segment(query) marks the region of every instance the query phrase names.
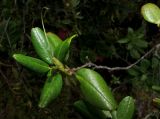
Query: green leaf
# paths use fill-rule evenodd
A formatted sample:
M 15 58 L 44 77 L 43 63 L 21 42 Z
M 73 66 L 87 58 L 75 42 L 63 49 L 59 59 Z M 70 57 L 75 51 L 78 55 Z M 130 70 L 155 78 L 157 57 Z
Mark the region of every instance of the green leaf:
M 143 74 L 140 78 L 141 81 L 145 81 L 148 77 L 147 74 Z
M 158 104 L 157 106 L 160 106 L 160 98 L 154 98 L 153 101 L 154 102 Z
M 130 38 L 133 34 L 134 36 L 134 32 L 133 28 L 129 27 L 128 28 L 128 34 L 127 34 L 129 38 L 130 35 Z
M 70 1 L 72 5 L 72 7 L 77 7 L 79 5 L 80 1 L 81 0 L 70 0 Z
M 60 37 L 55 34 L 50 32 L 48 32 L 47 35 L 47 37 L 49 41 L 52 46 L 52 50 L 55 51 L 55 49 L 58 45 L 62 43 L 62 40 L 59 38 Z
M 133 98 L 129 96 L 128 96 L 124 98 L 123 98 L 118 107 L 117 112 L 117 119 L 132 119 L 133 114 L 135 109 L 135 106 Z
M 158 92 L 160 92 L 160 86 L 153 85 L 152 88 L 154 90 Z
M 152 68 L 156 68 L 159 67 L 160 61 L 158 58 L 154 57 L 152 59 Z
M 63 80 L 62 82 L 62 78 L 61 74 L 56 74 L 55 76 L 49 77 L 48 78 L 45 83 L 41 93 L 39 104 L 38 106 L 41 108 L 44 108 L 45 107 L 52 101 L 56 98 L 57 98 L 61 91 Z
M 74 105 L 74 106 L 77 110 L 79 112 L 87 118 L 96 119 L 102 119 L 111 118 L 111 115 L 109 111 L 101 110 L 100 110 L 92 105 L 88 103 L 81 100 L 79 100 L 75 102 Z
M 127 49 L 130 50 L 132 50 L 134 47 L 132 43 L 128 43 L 127 45 Z
M 147 71 L 150 66 L 150 61 L 146 59 L 143 59 L 140 63 L 140 70 L 144 73 Z
M 82 100 L 78 100 L 80 101 L 76 101 L 74 104 L 75 109 L 82 115 L 86 118 L 89 119 L 98 119 L 92 115 L 85 104 Z
M 50 69 L 49 65 L 43 61 L 39 59 L 27 56 L 20 54 L 14 54 L 13 57 L 15 60 L 24 66 L 36 72 L 43 73 L 45 73 L 49 71 Z
M 76 72 L 76 77 L 80 83 L 80 85 L 81 91 L 83 95 L 85 100 L 89 103 L 100 109 L 107 110 L 112 110 L 116 109 L 117 105 L 117 104 L 112 94 L 112 93 L 104 80 L 101 76 L 101 75 L 94 71 L 90 69 L 84 68 L 82 68 Z
M 112 118 L 113 119 L 118 119 L 117 116 L 117 111 L 115 110 L 111 112 Z
M 140 28 L 136 31 L 137 33 L 136 32 L 137 36 L 138 39 L 143 39 L 144 37 L 144 33 L 138 33 L 142 31 L 141 29 L 144 27 Z M 143 28 L 143 30 L 144 30 L 144 29 Z
M 148 44 L 149 43 L 143 40 L 137 40 L 133 43 L 135 43 L 135 47 L 143 48 L 147 48 Z
M 102 119 L 111 118 L 112 116 L 110 112 L 110 111 L 105 110 L 101 110 L 99 109 L 87 102 L 84 102 L 87 107 L 87 108 L 92 115 L 94 115 L 94 117 L 96 117 L 98 119 Z
M 122 43 L 128 43 L 129 41 L 129 39 L 127 38 L 123 38 L 119 40 L 118 39 L 118 43 L 124 44 Z
M 143 5 L 141 9 L 141 13 L 145 20 L 151 23 L 153 23 L 159 25 L 160 23 L 160 10 L 158 6 L 152 3 L 148 3 L 144 5 Z
M 140 56 L 139 52 L 135 49 L 131 49 L 130 52 L 131 57 L 135 59 L 141 58 L 140 57 Z
M 61 61 L 63 61 L 65 58 L 68 52 L 70 46 L 71 40 L 77 36 L 77 34 L 74 35 L 68 38 L 56 47 L 55 51 L 55 55 L 54 56 Z
M 139 71 L 133 68 L 130 68 L 128 71 L 129 74 L 133 76 L 139 76 L 140 75 Z
M 51 45 L 45 35 L 45 34 L 40 28 L 36 27 L 37 28 L 32 28 L 31 33 L 31 39 L 33 46 L 34 46 L 35 50 L 42 60 L 43 60 L 49 64 L 52 64 L 52 60 L 53 52 Z

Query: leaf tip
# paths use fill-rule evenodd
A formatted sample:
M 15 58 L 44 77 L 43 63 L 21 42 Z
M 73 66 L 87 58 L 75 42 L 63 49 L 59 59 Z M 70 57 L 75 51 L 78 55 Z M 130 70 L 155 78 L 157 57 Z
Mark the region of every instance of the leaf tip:
M 18 54 L 13 54 L 12 58 L 13 57 L 16 61 Z
M 39 103 L 38 106 L 40 108 L 45 108 L 46 107 L 44 103 Z
M 14 55 L 11 57 L 16 58 L 16 54 L 12 54 Z

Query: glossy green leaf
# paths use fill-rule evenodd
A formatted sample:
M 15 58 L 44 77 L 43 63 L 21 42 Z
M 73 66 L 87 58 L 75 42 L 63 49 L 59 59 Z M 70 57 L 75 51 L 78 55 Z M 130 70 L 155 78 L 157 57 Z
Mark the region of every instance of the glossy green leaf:
M 50 70 L 50 68 L 48 64 L 43 61 L 39 59 L 27 56 L 20 54 L 14 54 L 13 57 L 15 60 L 24 66 L 36 72 L 43 73 L 45 73 Z
M 48 32 L 47 35 L 48 40 L 51 44 L 52 46 L 52 50 L 55 51 L 55 49 L 58 45 L 62 43 L 62 40 L 59 38 L 60 37 L 55 34 L 50 32 Z
M 86 101 L 91 104 L 100 109 L 105 110 L 112 110 L 116 109 L 117 105 L 115 100 L 112 94 L 112 93 L 104 80 L 101 76 L 101 75 L 94 71 L 90 69 L 84 68 L 82 68 L 76 72 L 76 77 L 80 83 L 80 85 L 81 91 Z
M 132 119 L 133 114 L 135 109 L 135 106 L 133 98 L 129 96 L 128 96 L 124 98 L 123 98 L 118 107 L 117 112 L 117 119 Z
M 55 51 L 55 55 L 54 56 L 61 61 L 65 61 L 63 60 L 65 59 L 68 52 L 70 46 L 71 40 L 77 36 L 77 34 L 74 35 L 68 38 L 56 47 Z
M 52 101 L 56 98 L 57 98 L 61 91 L 63 80 L 62 82 L 62 78 L 61 74 L 56 74 L 55 76 L 51 77 L 48 78 L 45 83 L 41 93 L 39 104 L 38 106 L 41 108 L 44 108 L 45 107 Z
M 148 3 L 144 5 L 143 5 L 141 9 L 141 13 L 145 20 L 151 23 L 153 23 L 159 25 L 160 23 L 160 10 L 158 6 L 152 3 Z
M 32 28 L 31 33 L 31 40 L 33 45 L 35 49 L 35 50 L 42 60 L 43 60 L 49 64 L 52 64 L 52 61 L 53 51 L 51 47 L 51 45 L 45 35 L 45 34 L 40 28 L 36 27 L 37 28 Z

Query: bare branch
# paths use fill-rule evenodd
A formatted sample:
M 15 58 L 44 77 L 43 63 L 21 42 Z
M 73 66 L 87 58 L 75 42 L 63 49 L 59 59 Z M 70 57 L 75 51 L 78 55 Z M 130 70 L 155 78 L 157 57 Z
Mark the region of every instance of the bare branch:
M 160 44 L 158 44 L 156 45 L 146 53 L 139 59 L 137 61 L 130 65 L 125 67 L 111 67 L 99 65 L 97 65 L 91 62 L 89 62 L 79 67 L 75 68 L 72 69 L 75 71 L 85 67 L 92 67 L 96 69 L 106 69 L 110 71 L 121 70 L 127 70 L 131 68 L 136 65 L 145 58 L 152 53 L 152 52 L 160 47 Z

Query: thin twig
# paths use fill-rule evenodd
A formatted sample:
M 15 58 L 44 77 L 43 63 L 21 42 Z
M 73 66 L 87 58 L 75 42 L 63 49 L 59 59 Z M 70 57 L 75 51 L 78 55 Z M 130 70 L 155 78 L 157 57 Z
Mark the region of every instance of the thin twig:
M 152 52 L 160 47 L 160 44 L 158 44 L 155 46 L 150 50 L 142 56 L 142 57 L 132 64 L 128 66 L 124 67 L 111 67 L 99 65 L 97 65 L 91 62 L 89 62 L 79 67 L 75 68 L 72 69 L 75 71 L 76 71 L 82 68 L 87 67 L 92 67 L 96 69 L 106 69 L 110 71 L 121 70 L 127 70 L 131 68 L 136 65 L 145 58 L 152 53 Z
M 25 25 L 26 21 L 26 4 L 23 0 L 24 5 L 25 4 L 23 8 L 23 13 L 22 11 L 23 15 L 22 13 L 22 19 L 23 23 L 22 21 L 23 25 L 23 34 L 21 40 L 22 38 L 21 42 L 21 44 L 20 51 L 22 52 L 24 47 L 24 43 L 25 37 L 24 38 L 26 31 L 26 23 Z
M 2 33 L 0 41 L 2 41 L 4 36 L 7 31 L 7 30 L 9 23 L 9 22 L 11 18 L 10 16 L 6 22 L 6 26 L 5 24 L 3 35 Z
M 6 64 L 0 61 L 0 66 L 11 67 L 13 66 L 9 64 Z
M 50 9 L 46 7 L 43 7 L 41 13 L 41 19 L 43 30 L 45 34 L 46 40 L 47 38 L 46 31 L 44 26 L 44 22 L 43 18 L 48 10 Z M 44 16 L 42 13 L 44 8 L 45 11 Z
M 10 90 L 10 91 L 14 93 L 14 92 L 10 86 L 9 80 L 5 74 L 4 75 L 4 71 L 3 73 L 1 69 L 0 70 L 0 74 L 7 84 Z

